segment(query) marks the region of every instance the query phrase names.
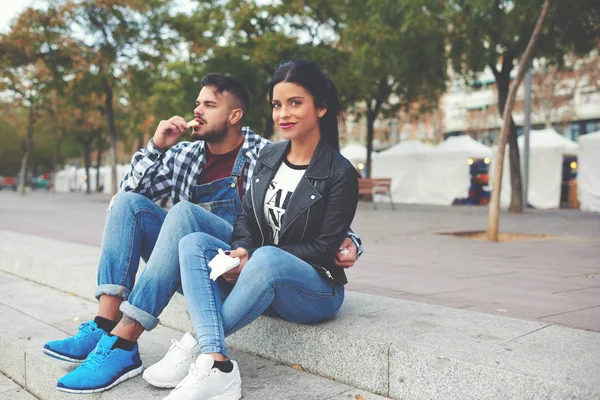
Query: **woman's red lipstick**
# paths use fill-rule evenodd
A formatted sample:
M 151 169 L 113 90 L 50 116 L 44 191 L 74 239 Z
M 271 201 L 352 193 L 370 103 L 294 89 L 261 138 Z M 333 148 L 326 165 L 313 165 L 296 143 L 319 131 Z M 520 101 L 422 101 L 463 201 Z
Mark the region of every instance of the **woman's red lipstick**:
M 281 123 L 279 124 L 282 129 L 287 129 L 291 128 L 297 124 L 295 123 L 291 123 L 287 122 L 285 123 Z

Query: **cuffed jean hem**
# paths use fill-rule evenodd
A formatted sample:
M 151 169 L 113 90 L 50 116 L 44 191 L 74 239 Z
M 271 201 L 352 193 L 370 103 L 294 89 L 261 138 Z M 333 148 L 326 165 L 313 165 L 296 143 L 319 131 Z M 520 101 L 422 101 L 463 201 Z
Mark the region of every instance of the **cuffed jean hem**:
M 228 358 L 230 358 L 229 354 L 228 353 L 227 348 L 222 348 L 217 346 L 207 345 L 205 346 L 201 346 L 200 349 L 200 354 L 218 353 Z
M 98 301 L 101 295 L 107 295 L 117 297 L 122 299 L 127 300 L 131 292 L 130 290 L 123 286 L 111 284 L 102 284 L 97 287 L 95 294 L 95 297 Z
M 156 327 L 159 323 L 159 319 L 150 314 L 145 311 L 138 308 L 132 305 L 129 302 L 125 301 L 120 304 L 120 310 L 123 314 L 132 319 L 140 323 L 146 331 L 150 331 Z

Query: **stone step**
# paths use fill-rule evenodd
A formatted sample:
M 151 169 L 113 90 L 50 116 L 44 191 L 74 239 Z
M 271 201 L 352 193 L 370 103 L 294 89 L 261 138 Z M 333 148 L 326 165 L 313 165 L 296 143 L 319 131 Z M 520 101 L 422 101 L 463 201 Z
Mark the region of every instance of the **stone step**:
M 0 371 L 40 399 L 92 399 L 137 400 L 162 399 L 168 395 L 169 389 L 157 389 L 150 386 L 139 376 L 123 383 L 108 391 L 91 395 L 70 395 L 55 389 L 57 379 L 74 368 L 76 364 L 60 361 L 44 355 L 41 350 L 46 341 L 63 338 L 76 332 L 78 324 L 95 316 L 96 305 L 92 302 L 5 274 L 0 273 L 0 330 Z M 381 400 L 385 398 L 321 377 L 277 363 L 233 348 L 230 355 L 239 363 L 242 374 L 243 398 L 247 400 L 282 399 L 308 399 L 321 400 L 328 399 L 347 400 L 360 398 Z M 154 330 L 143 335 L 140 341 L 140 350 L 144 366 L 150 366 L 164 356 L 173 338 L 181 338 L 181 332 L 160 325 Z M 34 397 L 6 379 L 0 379 L 0 399 L 33 399 Z
M 301 365 L 305 370 L 371 392 L 397 399 L 560 399 L 565 398 L 600 399 L 600 333 L 592 332 L 492 315 L 364 294 L 347 292 L 346 300 L 338 316 L 332 321 L 308 326 L 289 323 L 280 319 L 263 317 L 229 338 L 228 343 L 234 347 L 285 363 Z M 0 270 L 88 299 L 92 298 L 95 288 L 99 248 L 0 231 Z M 190 330 L 190 322 L 181 297 L 177 296 L 161 317 L 162 324 L 181 331 Z
M 9 378 L 2 374 L 0 374 L 0 400 L 36 400 L 37 398 L 28 392 Z

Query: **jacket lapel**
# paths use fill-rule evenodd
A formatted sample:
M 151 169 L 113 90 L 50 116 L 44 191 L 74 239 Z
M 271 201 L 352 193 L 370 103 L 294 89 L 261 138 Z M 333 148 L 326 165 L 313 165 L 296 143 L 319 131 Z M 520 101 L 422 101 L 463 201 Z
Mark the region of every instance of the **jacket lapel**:
M 251 193 L 254 211 L 259 224 L 263 231 L 263 235 L 267 234 L 269 230 L 266 218 L 264 214 L 264 204 L 267 190 L 270 183 L 273 179 L 276 173 L 280 161 L 287 152 L 288 146 L 284 145 L 274 145 L 271 149 L 267 149 L 266 152 L 261 155 L 260 160 L 263 166 L 260 172 L 252 177 L 251 186 Z
M 323 180 L 329 178 L 329 173 L 331 154 L 331 150 L 328 144 L 321 140 L 302 179 L 301 179 L 292 196 L 288 207 L 283 217 L 282 226 L 280 233 L 280 241 L 286 232 L 300 216 L 322 197 L 321 193 L 317 190 L 311 182 L 311 180 Z
M 322 196 L 309 181 L 306 175 L 303 176 L 291 197 L 288 207 L 282 219 L 282 226 L 279 234 L 280 240 L 288 229 L 310 206 L 319 200 Z

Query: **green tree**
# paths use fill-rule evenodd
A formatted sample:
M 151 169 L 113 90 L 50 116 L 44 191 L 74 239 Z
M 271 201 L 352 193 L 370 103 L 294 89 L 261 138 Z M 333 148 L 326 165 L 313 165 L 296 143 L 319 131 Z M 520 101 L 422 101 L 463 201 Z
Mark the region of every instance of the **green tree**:
M 311 2 L 310 6 L 301 0 L 287 0 L 273 4 L 262 4 L 249 0 L 198 2 L 197 8 L 189 15 L 177 15 L 172 20 L 172 25 L 186 42 L 186 51 L 182 62 L 170 64 L 171 72 L 175 72 L 175 81 L 189 83 L 194 89 L 187 101 L 193 101 L 199 88 L 199 78 L 209 72 L 227 73 L 244 82 L 251 94 L 251 108 L 246 122 L 266 138 L 273 136 L 273 123 L 267 93 L 268 83 L 278 64 L 291 59 L 311 59 L 325 69 L 339 86 L 342 76 L 339 72 L 344 68 L 348 55 L 336 47 L 337 36 L 333 28 L 336 22 L 330 17 L 335 14 L 326 1 Z M 180 90 L 169 84 L 161 84 L 160 89 L 173 91 Z M 355 91 L 339 89 L 341 93 L 354 95 Z M 184 60 L 189 60 L 189 67 Z
M 2 122 L 0 125 L 0 175 L 7 175 L 12 176 L 16 175 L 19 170 L 23 153 L 25 146 L 25 141 L 22 136 L 15 133 L 19 131 L 19 126 L 23 126 L 23 121 L 27 121 L 27 111 L 24 107 L 16 107 L 13 100 L 8 99 L 0 104 L 0 119 Z
M 16 100 L 13 104 L 27 108 L 28 117 L 26 124 L 27 140 L 21 163 L 19 192 L 24 195 L 28 165 L 28 160 L 33 150 L 35 124 L 47 102 L 51 97 L 51 93 L 59 88 L 61 79 L 59 78 L 70 63 L 69 57 L 65 57 L 61 50 L 69 40 L 63 35 L 64 25 L 60 9 L 51 6 L 44 10 L 36 10 L 29 7 L 20 15 L 12 26 L 9 33 L 0 35 L 0 56 L 3 60 L 0 69 L 1 74 L 0 89 L 8 91 Z
M 366 166 L 368 177 L 371 172 L 371 157 L 374 135 L 374 122 L 382 115 L 392 115 L 401 107 L 406 107 L 413 102 L 418 102 L 422 105 L 432 105 L 444 89 L 446 74 L 446 62 L 444 50 L 444 38 L 445 28 L 442 22 L 443 10 L 441 2 L 433 0 L 413 0 L 409 1 L 389 0 L 344 0 L 338 14 L 339 45 L 349 56 L 343 71 L 347 87 L 355 93 L 362 101 L 357 106 L 364 109 L 363 113 L 366 118 L 367 138 L 367 159 Z
M 453 69 L 468 78 L 488 67 L 494 73 L 498 91 L 498 110 L 501 117 L 503 113 L 511 84 L 511 73 L 525 51 L 532 31 L 540 12 L 543 0 L 514 1 L 510 0 L 452 0 L 447 2 L 447 23 L 449 27 L 447 38 Z M 600 3 L 595 0 L 581 0 L 576 2 L 557 1 L 551 6 L 534 53 L 534 57 L 546 59 L 556 63 L 562 63 L 565 53 L 584 55 L 593 49 L 600 34 Z M 521 171 L 517 135 L 517 128 L 511 115 L 508 140 L 512 194 L 509 211 L 523 212 Z
M 65 7 L 70 10 L 68 25 L 73 36 L 77 36 L 92 50 L 85 56 L 96 72 L 101 86 L 104 100 L 104 111 L 110 144 L 110 154 L 112 171 L 111 176 L 113 190 L 117 189 L 116 161 L 117 131 L 115 105 L 115 94 L 122 85 L 123 75 L 129 66 L 152 67 L 161 62 L 170 49 L 172 36 L 166 24 L 170 2 L 169 0 L 105 0 L 101 1 L 91 0 L 73 0 L 65 2 Z

